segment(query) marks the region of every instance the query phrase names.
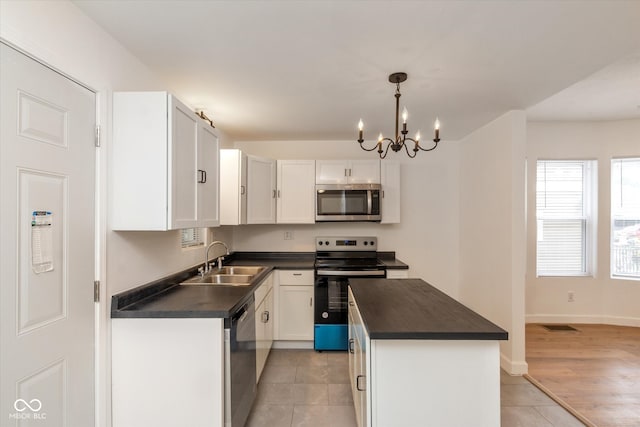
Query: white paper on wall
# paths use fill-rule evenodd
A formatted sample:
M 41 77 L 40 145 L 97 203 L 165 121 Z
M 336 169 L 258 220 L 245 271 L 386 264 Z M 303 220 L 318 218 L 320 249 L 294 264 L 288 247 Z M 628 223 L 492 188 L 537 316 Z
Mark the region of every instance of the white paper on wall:
M 49 211 L 33 211 L 32 216 L 31 229 L 32 233 L 31 246 L 32 270 L 37 274 L 52 271 L 54 270 L 53 249 L 53 230 L 52 213 Z

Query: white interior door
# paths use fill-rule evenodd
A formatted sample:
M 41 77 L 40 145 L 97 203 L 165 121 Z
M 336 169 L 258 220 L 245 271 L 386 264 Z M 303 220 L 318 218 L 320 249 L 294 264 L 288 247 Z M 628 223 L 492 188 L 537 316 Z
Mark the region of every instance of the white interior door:
M 94 313 L 93 290 L 94 271 L 95 115 L 95 94 L 65 77 L 0 42 L 1 103 L 0 108 L 1 143 L 0 148 L 0 290 L 1 323 L 0 328 L 0 426 L 94 426 Z

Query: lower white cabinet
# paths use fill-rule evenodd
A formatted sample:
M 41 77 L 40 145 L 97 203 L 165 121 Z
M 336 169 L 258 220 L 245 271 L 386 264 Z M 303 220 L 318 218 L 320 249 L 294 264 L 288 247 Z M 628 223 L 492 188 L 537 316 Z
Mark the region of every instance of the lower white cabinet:
M 359 311 L 357 302 L 349 288 L 348 307 L 349 331 L 349 361 L 350 379 L 358 427 L 421 426 L 455 427 L 460 426 L 500 426 L 499 342 L 491 340 L 405 339 L 371 339 Z M 460 410 L 460 403 L 464 401 L 464 410 Z
M 348 347 L 349 355 L 349 367 L 350 379 L 357 423 L 358 427 L 364 427 L 368 425 L 368 399 L 367 394 L 368 390 L 367 381 L 368 377 L 366 369 L 368 365 L 366 360 L 367 352 L 369 345 L 369 337 L 364 326 L 359 312 L 352 298 L 350 298 L 348 303 L 349 337 Z
M 277 339 L 282 340 L 299 340 L 306 341 L 314 339 L 314 301 L 313 270 L 279 270 L 278 303 L 278 330 Z
M 224 318 L 117 318 L 112 320 L 112 425 L 116 427 L 143 426 L 166 427 L 184 426 L 203 427 L 222 427 L 224 423 Z
M 256 382 L 259 382 L 259 380 L 272 346 L 274 335 L 274 306 L 273 277 L 275 273 L 273 271 L 262 283 L 255 292 L 255 308 L 256 340 Z

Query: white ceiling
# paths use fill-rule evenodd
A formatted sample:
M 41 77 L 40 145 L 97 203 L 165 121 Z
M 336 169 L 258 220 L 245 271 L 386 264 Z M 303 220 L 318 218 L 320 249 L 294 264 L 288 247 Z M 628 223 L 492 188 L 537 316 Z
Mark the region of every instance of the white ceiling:
M 391 72 L 405 71 L 410 79 L 401 86 L 403 104 L 409 109 L 409 132 L 420 130 L 427 136 L 437 115 L 442 123 L 441 138 L 458 139 L 511 109 L 529 109 L 532 119 L 602 120 L 640 117 L 640 1 L 294 1 L 142 1 L 78 0 L 74 3 L 166 81 L 168 88 L 193 107 L 203 109 L 219 127 L 236 140 L 302 140 L 355 139 L 357 119 L 364 118 L 366 138 L 374 139 L 381 130 L 386 136 L 394 132 L 394 85 L 386 80 Z

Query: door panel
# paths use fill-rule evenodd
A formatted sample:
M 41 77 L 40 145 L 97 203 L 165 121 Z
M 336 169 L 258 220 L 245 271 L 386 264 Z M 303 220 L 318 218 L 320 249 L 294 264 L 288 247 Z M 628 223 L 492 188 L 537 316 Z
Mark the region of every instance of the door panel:
M 94 317 L 93 284 L 94 277 L 95 103 L 94 93 L 0 42 L 0 80 L 2 96 L 0 100 L 0 232 L 0 309 L 2 316 L 0 327 L 0 378 L 0 425 L 69 426 L 90 426 L 94 424 Z

